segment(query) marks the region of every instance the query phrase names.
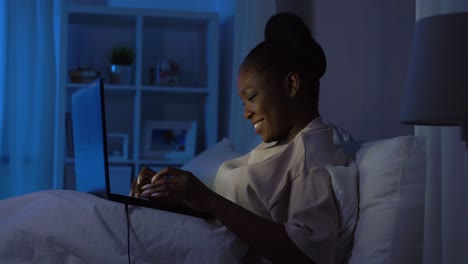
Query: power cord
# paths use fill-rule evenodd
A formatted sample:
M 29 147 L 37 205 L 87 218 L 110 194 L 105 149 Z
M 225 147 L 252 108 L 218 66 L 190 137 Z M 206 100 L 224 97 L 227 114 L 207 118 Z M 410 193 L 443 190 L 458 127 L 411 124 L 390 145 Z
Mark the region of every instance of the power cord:
M 130 244 L 130 221 L 128 209 L 128 203 L 125 203 L 125 209 L 127 224 L 127 247 L 128 259 L 128 263 L 131 264 Z

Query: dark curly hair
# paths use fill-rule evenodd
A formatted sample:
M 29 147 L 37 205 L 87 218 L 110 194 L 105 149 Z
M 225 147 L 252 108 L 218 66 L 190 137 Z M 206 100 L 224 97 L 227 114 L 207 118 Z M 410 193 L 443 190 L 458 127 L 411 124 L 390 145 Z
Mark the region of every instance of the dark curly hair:
M 265 40 L 252 49 L 243 61 L 242 66 L 254 68 L 256 72 L 278 80 L 284 79 L 289 72 L 294 72 L 298 74 L 301 80 L 301 84 L 308 88 L 311 96 L 312 102 L 316 108 L 318 108 L 319 90 L 319 80 L 324 74 L 326 67 L 326 61 L 324 53 L 319 44 L 312 38 L 310 30 L 298 16 L 290 13 L 279 13 L 272 16 L 268 21 L 265 28 Z
M 326 56 L 321 46 L 313 38 L 310 30 L 300 17 L 292 13 L 281 12 L 274 15 L 267 21 L 264 32 L 265 41 L 273 41 L 284 42 L 293 49 L 297 50 L 309 57 L 313 72 L 311 73 L 319 78 L 323 76 L 326 70 Z

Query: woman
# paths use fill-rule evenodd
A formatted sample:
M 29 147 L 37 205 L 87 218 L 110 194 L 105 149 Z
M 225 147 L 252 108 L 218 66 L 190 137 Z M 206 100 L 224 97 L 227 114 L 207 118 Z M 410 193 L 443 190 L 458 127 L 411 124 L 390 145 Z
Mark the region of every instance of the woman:
M 219 170 L 215 182 L 216 193 L 204 185 L 190 172 L 174 168 L 167 168 L 157 173 L 148 184 L 149 179 L 139 179 L 140 184 L 134 187 L 135 194 L 158 199 L 165 199 L 182 203 L 196 210 L 210 213 L 249 246 L 249 252 L 243 261 L 258 263 L 261 259 L 266 258 L 274 262 L 303 263 L 333 263 L 338 234 L 339 224 L 338 210 L 334 199 L 330 176 L 325 167 L 327 165 L 346 165 L 347 160 L 343 153 L 332 143 L 332 130 L 321 120 L 318 110 L 319 79 L 323 74 L 325 67 L 323 54 L 320 49 L 306 49 L 288 44 L 289 39 L 284 40 L 273 38 L 258 44 L 247 56 L 241 65 L 237 80 L 238 93 L 245 106 L 244 115 L 252 124 L 256 133 L 260 135 L 264 142 L 245 156 L 224 163 Z M 318 44 L 310 37 L 304 46 Z

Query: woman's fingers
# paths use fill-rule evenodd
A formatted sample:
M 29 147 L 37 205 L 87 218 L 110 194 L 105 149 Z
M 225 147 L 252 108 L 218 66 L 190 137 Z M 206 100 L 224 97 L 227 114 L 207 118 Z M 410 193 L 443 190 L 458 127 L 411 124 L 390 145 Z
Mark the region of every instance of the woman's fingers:
M 165 177 L 167 178 L 162 178 L 152 183 L 147 184 L 143 186 L 142 187 L 142 195 L 147 197 L 151 196 L 154 197 L 167 197 L 172 193 L 179 191 L 180 191 L 180 184 L 178 183 L 178 179 L 177 179 L 173 177 Z M 157 195 L 156 193 L 160 193 L 162 195 Z
M 138 180 L 139 180 L 138 186 L 136 191 L 137 197 L 137 198 L 141 198 L 140 197 L 143 191 L 141 187 L 151 182 L 151 177 L 150 177 L 146 175 L 141 175 L 143 176 L 139 176 Z
M 147 167 L 144 167 L 144 168 L 140 170 L 138 177 L 133 181 L 131 187 L 130 196 L 138 198 L 140 198 L 140 197 L 143 191 L 141 187 L 151 182 L 152 177 L 157 173 L 151 169 Z
M 146 184 L 142 186 L 142 195 L 146 197 L 156 197 L 160 198 L 165 197 L 169 197 L 173 191 L 178 190 L 177 177 L 172 176 L 175 174 L 180 174 L 180 170 L 175 169 L 170 167 L 167 167 L 157 173 L 151 177 L 150 183 Z
M 211 196 L 209 189 L 205 186 L 190 172 L 175 168 L 168 167 L 162 170 L 152 177 L 151 182 L 142 186 L 142 196 L 149 198 L 162 199 L 166 199 L 170 201 L 183 203 L 194 209 L 205 210 L 206 205 Z
M 155 175 L 154 176 L 151 181 L 153 183 L 159 180 L 160 179 L 165 178 L 178 177 L 182 176 L 186 174 L 186 172 L 177 168 L 169 167 L 166 168 L 160 171 Z
M 190 172 L 175 168 L 169 167 L 162 170 L 155 175 L 152 175 L 149 183 L 141 186 L 142 191 L 141 195 L 147 198 L 162 199 L 173 202 L 179 202 L 188 206 L 191 208 L 202 211 L 206 211 L 210 210 L 210 206 L 215 196 L 213 192 L 207 187 L 195 176 Z

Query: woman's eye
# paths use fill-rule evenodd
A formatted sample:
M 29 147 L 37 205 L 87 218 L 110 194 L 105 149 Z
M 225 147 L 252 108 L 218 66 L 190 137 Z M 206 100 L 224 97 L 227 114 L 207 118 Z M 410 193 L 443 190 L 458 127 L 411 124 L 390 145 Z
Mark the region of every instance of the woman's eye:
M 258 94 L 254 94 L 249 97 L 246 99 L 250 102 L 252 102 L 257 95 Z

